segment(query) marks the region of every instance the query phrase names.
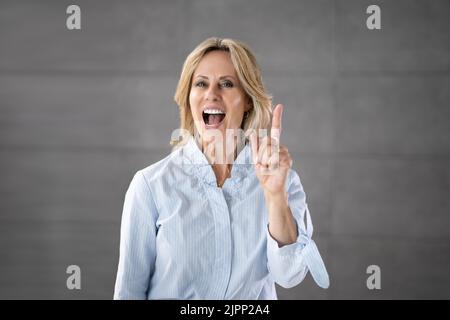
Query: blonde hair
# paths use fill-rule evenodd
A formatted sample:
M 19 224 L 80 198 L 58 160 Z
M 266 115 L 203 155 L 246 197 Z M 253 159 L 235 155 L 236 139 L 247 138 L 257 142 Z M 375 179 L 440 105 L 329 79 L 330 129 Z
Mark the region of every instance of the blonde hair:
M 242 129 L 246 132 L 250 129 L 269 129 L 271 119 L 272 107 L 271 109 L 272 97 L 265 90 L 262 80 L 261 71 L 255 57 L 248 46 L 241 42 L 231 39 L 208 38 L 197 46 L 187 57 L 184 63 L 174 97 L 175 101 L 179 107 L 180 117 L 180 132 L 183 133 L 182 140 L 175 140 L 172 136 L 171 144 L 176 146 L 187 138 L 186 135 L 190 136 L 194 135 L 195 126 L 190 107 L 189 100 L 192 78 L 195 71 L 202 58 L 208 53 L 216 50 L 229 52 L 231 57 L 232 62 L 240 82 L 247 96 L 251 98 L 251 108 L 243 120 Z

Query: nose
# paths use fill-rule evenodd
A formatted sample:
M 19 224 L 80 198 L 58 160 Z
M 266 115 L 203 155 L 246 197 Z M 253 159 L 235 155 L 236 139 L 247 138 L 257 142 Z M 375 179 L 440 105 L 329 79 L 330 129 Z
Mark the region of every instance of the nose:
M 214 85 L 210 85 L 207 91 L 206 92 L 206 100 L 209 101 L 217 101 L 220 99 L 220 95 L 218 91 L 218 88 Z

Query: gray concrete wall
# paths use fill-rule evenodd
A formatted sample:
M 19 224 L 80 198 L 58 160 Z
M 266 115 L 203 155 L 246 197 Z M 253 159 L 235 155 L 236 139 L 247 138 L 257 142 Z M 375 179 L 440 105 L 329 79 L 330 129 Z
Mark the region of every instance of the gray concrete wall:
M 317 288 L 309 275 L 303 283 L 289 290 L 278 288 L 280 299 L 305 299 L 450 298 L 450 56 L 450 1 L 443 0 L 358 1 L 354 0 L 228 1 L 195 0 L 189 1 L 11 1 L 0 1 L 0 299 L 20 298 L 111 299 L 118 258 L 120 218 L 125 192 L 134 172 L 164 157 L 170 150 L 168 143 L 172 131 L 178 125 L 178 112 L 172 98 L 184 58 L 201 41 L 210 36 L 231 37 L 247 42 L 253 49 L 262 66 L 265 82 L 276 102 L 286 104 L 282 140 L 290 149 L 306 191 L 315 228 L 315 237 L 330 272 L 331 286 L 327 291 Z M 66 7 L 74 2 L 82 9 L 82 30 L 69 32 L 66 27 Z M 69 291 L 66 287 L 66 266 L 78 264 L 82 271 L 82 290 Z M 367 30 L 366 9 L 371 3 L 381 6 L 382 30 Z M 373 263 L 381 268 L 381 290 L 368 290 L 366 268 Z

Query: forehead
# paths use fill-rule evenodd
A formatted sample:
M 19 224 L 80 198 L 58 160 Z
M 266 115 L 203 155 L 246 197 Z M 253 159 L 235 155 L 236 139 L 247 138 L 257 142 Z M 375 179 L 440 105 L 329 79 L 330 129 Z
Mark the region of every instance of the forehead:
M 233 65 L 231 60 L 230 53 L 225 51 L 211 51 L 204 56 L 201 60 L 194 73 L 194 75 L 217 76 L 228 74 L 229 75 L 236 75 L 235 69 Z

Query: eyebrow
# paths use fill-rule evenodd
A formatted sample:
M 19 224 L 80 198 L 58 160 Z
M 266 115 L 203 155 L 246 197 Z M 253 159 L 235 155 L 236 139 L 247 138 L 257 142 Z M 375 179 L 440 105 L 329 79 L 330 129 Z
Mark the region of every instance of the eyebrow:
M 234 76 L 230 75 L 225 75 L 220 77 L 219 78 L 219 79 L 230 78 L 234 79 L 235 80 L 237 79 Z M 199 75 L 194 78 L 201 78 L 210 79 L 207 76 L 201 75 Z

